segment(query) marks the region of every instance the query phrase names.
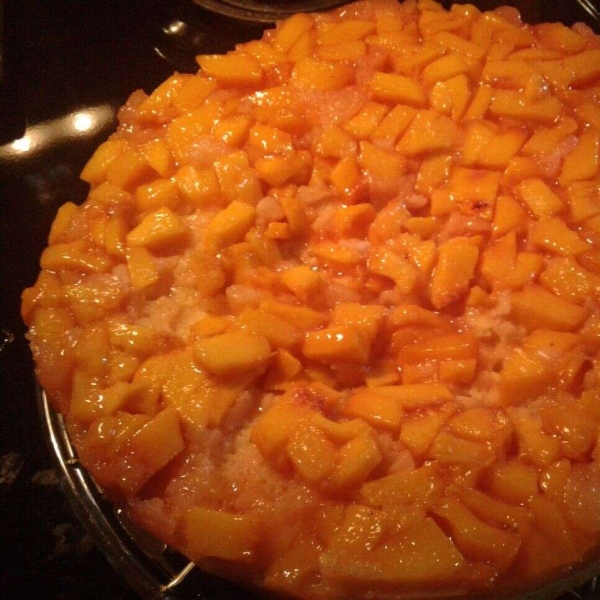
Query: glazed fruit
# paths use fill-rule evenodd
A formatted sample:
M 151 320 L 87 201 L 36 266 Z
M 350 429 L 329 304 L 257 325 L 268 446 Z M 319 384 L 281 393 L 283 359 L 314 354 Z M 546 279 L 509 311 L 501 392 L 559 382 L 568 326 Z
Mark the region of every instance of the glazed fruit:
M 91 190 L 84 205 L 64 204 L 54 221 L 36 284 L 24 292 L 22 309 L 42 385 L 65 421 L 81 460 L 107 495 L 146 529 L 206 569 L 266 590 L 307 598 L 498 596 L 540 586 L 593 558 L 600 543 L 600 307 L 600 194 L 600 39 L 584 25 L 523 24 L 515 8 L 483 12 L 471 5 L 455 5 L 448 11 L 430 0 L 358 2 L 325 14 L 298 14 L 224 56 L 200 55 L 198 74 L 175 74 L 149 95 L 136 91 L 120 112 L 118 131 L 98 149 L 81 173 Z

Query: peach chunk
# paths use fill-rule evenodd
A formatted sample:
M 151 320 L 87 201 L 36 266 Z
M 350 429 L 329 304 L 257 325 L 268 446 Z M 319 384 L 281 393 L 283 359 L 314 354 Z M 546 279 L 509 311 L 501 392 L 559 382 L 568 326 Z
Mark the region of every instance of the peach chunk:
M 371 136 L 371 140 L 389 140 L 392 144 L 397 142 L 399 138 L 406 130 L 416 114 L 416 109 L 403 104 L 399 104 L 390 110 L 373 132 Z
M 576 305 L 550 293 L 540 286 L 531 285 L 518 292 L 514 293 L 512 299 L 512 311 L 516 320 L 528 329 L 545 328 L 561 331 L 572 331 L 581 325 L 588 315 L 588 311 L 584 308 Z
M 300 299 L 305 302 L 310 301 L 314 296 L 322 290 L 324 283 L 324 279 L 322 274 L 303 265 L 290 268 L 284 271 L 280 275 L 281 281 Z
M 419 457 L 425 455 L 444 424 L 456 411 L 456 406 L 452 403 L 448 403 L 437 410 L 432 410 L 424 414 L 417 414 L 405 419 L 403 423 L 400 435 L 400 439 L 415 456 Z
M 391 385 L 379 386 L 375 388 L 377 394 L 381 394 L 390 397 L 400 404 L 404 410 L 413 410 L 432 405 L 439 404 L 446 401 L 452 400 L 453 396 L 448 387 L 442 384 L 416 383 L 415 384 Z
M 347 584 L 368 582 L 378 584 L 420 586 L 419 590 L 434 589 L 444 582 L 451 580 L 461 573 L 465 567 L 465 561 L 453 543 L 436 524 L 431 518 L 426 518 L 424 522 L 406 533 L 390 539 L 385 545 L 376 546 L 371 552 L 349 548 L 343 544 L 334 544 L 322 555 L 321 564 L 322 572 L 328 577 Z
M 109 257 L 95 254 L 91 252 L 90 245 L 83 240 L 77 240 L 72 242 L 62 243 L 55 244 L 46 248 L 41 255 L 40 266 L 44 269 L 55 271 L 64 268 L 69 268 L 85 272 L 106 272 L 112 267 L 113 262 Z
M 399 153 L 408 156 L 417 156 L 450 149 L 461 140 L 461 131 L 452 120 L 433 111 L 421 110 L 417 114 L 396 146 Z
M 100 484 L 112 490 L 116 490 L 127 496 L 133 496 L 161 469 L 180 453 L 185 446 L 176 412 L 171 408 L 167 408 L 145 423 L 127 439 L 120 448 L 117 455 L 100 471 L 95 473 Z
M 456 167 L 452 170 L 449 182 L 449 188 L 452 194 L 460 203 L 467 202 L 485 204 L 489 206 L 493 206 L 495 201 L 500 181 L 500 174 L 486 170 L 470 169 L 462 167 Z M 488 146 L 486 154 L 490 155 L 491 150 Z
M 352 81 L 354 72 L 346 63 L 329 61 L 312 58 L 301 58 L 296 63 L 293 69 L 291 77 L 291 82 L 299 88 L 304 89 L 324 91 L 330 91 L 337 90 L 346 86 Z
M 574 257 L 558 257 L 548 261 L 546 268 L 542 273 L 540 277 L 540 283 L 549 291 L 568 300 L 580 305 L 584 304 L 592 292 L 595 284 L 596 278 L 592 273 L 580 266 Z
M 160 277 L 159 273 L 151 254 L 145 247 L 133 247 L 129 249 L 127 257 L 127 263 L 130 280 L 133 289 L 138 290 L 152 285 L 158 281 Z
M 531 234 L 531 239 L 535 245 L 547 251 L 564 256 L 575 256 L 584 254 L 592 249 L 592 245 L 580 237 L 576 232 L 571 229 L 560 219 L 553 217 L 541 219 L 533 228 Z
M 283 594 L 295 594 L 320 571 L 319 560 L 322 548 L 316 536 L 301 533 L 288 548 L 275 558 L 266 571 L 264 579 L 264 583 L 267 588 Z
M 469 65 L 457 54 L 448 54 L 427 65 L 423 71 L 422 78 L 425 85 L 430 86 L 438 82 L 442 82 L 469 71 Z
M 494 218 L 493 223 L 493 237 L 499 237 L 511 231 L 511 230 L 520 231 L 526 227 L 527 220 L 527 216 L 524 210 L 516 200 L 512 196 L 506 195 L 500 195 L 496 201 Z
M 562 104 L 555 96 L 548 96 L 532 102 L 528 100 L 523 91 L 505 90 L 496 90 L 491 101 L 489 110 L 492 115 L 498 117 L 508 117 L 522 121 L 535 121 L 549 125 L 553 123 L 560 114 L 562 109 Z
M 62 388 L 72 375 L 74 364 L 73 350 L 70 346 L 65 352 L 52 349 L 52 344 L 59 340 L 67 338 L 69 330 L 76 325 L 72 313 L 68 309 L 59 307 L 48 307 L 46 308 L 38 308 L 31 317 L 30 324 L 36 328 L 37 336 L 36 345 L 39 351 L 44 351 L 48 353 L 48 358 L 52 365 L 52 370 L 39 375 L 42 383 L 48 392 Z M 61 410 L 68 410 L 69 396 L 65 394 L 57 404 Z
M 556 545 L 551 538 L 538 531 L 534 531 L 524 539 L 516 569 L 520 576 L 526 578 L 531 581 L 540 580 L 559 570 L 565 563 L 569 559 L 557 551 Z
M 154 413 L 158 402 L 159 389 L 153 389 L 141 382 L 133 383 L 118 381 L 104 389 L 90 389 L 85 377 L 77 370 L 73 377 L 73 389 L 71 399 L 70 414 L 75 418 L 83 422 L 90 422 L 97 418 L 112 415 L 121 410 L 125 410 Z
M 188 231 L 184 223 L 178 215 L 168 208 L 161 208 L 146 216 L 138 226 L 127 234 L 127 243 L 131 246 L 142 246 L 152 249 L 163 250 L 168 249 L 185 240 L 188 235 Z
M 253 206 L 258 202 L 263 195 L 257 172 L 250 167 L 247 154 L 243 151 L 230 152 L 226 157 L 221 158 L 215 162 L 213 166 L 217 177 L 220 194 L 228 203 L 235 203 L 239 202 Z M 236 213 L 242 215 L 241 210 L 237 206 Z M 214 122 L 214 117 L 208 117 L 213 119 Z M 229 215 L 232 213 L 224 213 Z
M 565 563 L 574 563 L 581 559 L 585 551 L 583 547 L 577 545 L 577 537 L 575 532 L 560 508 L 559 505 L 544 495 L 541 494 L 534 497 L 530 503 L 530 507 L 535 520 L 536 527 L 556 545 L 557 552 Z
M 152 211 L 165 207 L 176 211 L 181 202 L 176 183 L 167 179 L 159 179 L 151 183 L 140 186 L 136 189 L 135 198 L 137 206 L 140 211 Z
M 241 240 L 250 228 L 254 222 L 256 214 L 255 208 L 243 202 L 233 201 L 229 206 L 218 213 L 208 225 L 205 231 L 205 239 L 208 244 L 217 248 L 221 248 Z
M 375 72 L 371 81 L 371 88 L 374 100 L 386 102 L 406 104 L 410 106 L 420 107 L 426 104 L 426 97 L 419 83 L 416 81 L 398 74 Z
M 368 337 L 360 327 L 349 325 L 338 325 L 307 334 L 303 346 L 303 353 L 310 359 L 327 362 L 337 360 L 355 363 L 367 363 L 370 351 L 370 343 Z
M 282 400 L 272 405 L 266 412 L 264 412 L 253 427 L 251 435 L 251 441 L 257 445 L 262 454 L 268 457 L 273 457 L 285 448 L 290 436 L 301 420 L 307 416 L 308 412 L 307 408 L 292 401 L 288 400 Z
M 462 411 L 451 418 L 448 425 L 451 432 L 458 437 L 469 440 L 476 441 L 492 441 L 496 430 L 494 414 L 490 409 L 482 407 L 477 407 Z
M 326 316 L 319 312 L 304 306 L 280 302 L 272 298 L 268 298 L 260 302 L 261 310 L 271 313 L 300 329 L 310 331 L 319 328 L 326 324 L 327 320 Z
M 371 254 L 368 261 L 368 267 L 371 272 L 392 279 L 401 293 L 406 294 L 410 293 L 418 282 L 418 270 L 405 258 L 387 249 L 378 250 Z
M 598 172 L 600 156 L 600 136 L 598 131 L 592 129 L 582 133 L 577 147 L 569 154 L 565 157 L 559 179 L 560 185 L 566 185 L 575 181 L 590 179 L 594 178 Z
M 579 405 L 569 406 L 569 410 L 564 410 L 562 406 L 552 405 L 541 408 L 540 414 L 546 433 L 557 435 L 561 441 L 563 453 L 567 458 L 577 458 L 588 453 L 595 446 L 598 433 L 599 420 L 593 419 L 590 414 Z
M 494 95 L 494 91 L 492 87 L 485 84 L 480 84 L 477 88 L 463 119 L 466 121 L 470 121 L 482 119 L 488 111 Z
M 564 210 L 564 204 L 560 198 L 541 179 L 528 179 L 522 182 L 517 186 L 516 190 L 519 196 L 527 205 L 538 219 L 544 217 L 553 215 Z
M 251 372 L 257 375 L 265 368 L 271 357 L 271 348 L 265 337 L 244 331 L 222 333 L 222 334 L 200 340 L 194 345 L 194 357 L 197 362 L 211 372 L 217 375 L 224 376 Z
M 414 503 L 429 505 L 440 497 L 443 487 L 443 481 L 433 463 L 416 469 L 401 471 L 363 484 L 360 491 L 361 497 L 371 506 L 382 506 L 392 504 L 408 505 Z
M 528 509 L 501 501 L 476 489 L 462 487 L 457 489 L 456 493 L 458 498 L 464 506 L 477 516 L 485 521 L 494 523 L 517 531 L 526 529 L 532 519 L 531 513 Z
M 571 85 L 575 87 L 579 87 L 596 81 L 600 76 L 600 50 L 596 49 L 590 49 L 575 55 L 566 57 L 563 62 L 564 68 L 568 71 L 571 76 L 570 81 Z
M 286 52 L 290 50 L 295 43 L 299 40 L 302 35 L 313 27 L 314 21 L 313 17 L 304 13 L 298 13 L 283 21 L 276 31 L 273 41 L 273 46 L 278 50 L 282 52 Z
M 318 58 L 333 61 L 344 61 L 357 60 L 363 57 L 367 54 L 367 48 L 365 43 L 360 40 L 352 40 L 344 42 L 323 46 L 318 46 L 315 51 Z
M 334 307 L 332 315 L 332 324 L 342 324 L 344 323 L 362 328 L 371 339 L 375 338 L 383 323 L 386 312 L 385 307 L 376 305 L 365 305 L 357 303 L 340 303 Z
M 589 218 L 596 216 L 600 213 L 600 203 L 599 201 L 600 187 L 596 181 L 579 181 L 568 185 L 566 189 L 569 206 L 572 219 L 577 223 L 584 221 Z
M 317 426 L 305 420 L 292 434 L 287 445 L 287 452 L 294 466 L 302 478 L 309 483 L 314 483 L 320 481 L 332 472 L 336 464 L 337 455 L 335 446 L 326 437 Z
M 183 423 L 191 430 L 203 429 L 208 426 L 218 426 L 229 408 L 241 394 L 243 389 L 239 382 L 225 382 L 211 379 L 206 372 L 200 370 L 193 359 L 191 349 L 169 355 L 163 359 L 165 365 L 159 366 L 158 371 L 165 370 L 158 378 L 158 383 L 162 389 L 162 397 L 167 405 L 172 406 L 177 412 Z M 151 381 L 156 384 L 156 380 L 150 377 Z M 147 380 L 142 375 L 141 380 Z
M 538 475 L 536 469 L 530 466 L 516 461 L 496 465 L 490 471 L 486 477 L 486 486 L 490 494 L 502 500 L 511 504 L 523 505 L 527 503 L 535 496 L 539 493 L 538 480 Z
M 555 381 L 555 371 L 549 361 L 545 360 L 537 351 L 516 349 L 504 359 L 500 377 L 500 403 L 505 404 L 518 404 L 537 397 L 549 388 Z
M 530 282 L 537 276 L 543 267 L 544 262 L 542 257 L 535 253 L 517 252 L 517 240 L 516 231 L 512 231 L 484 250 L 481 265 L 481 273 L 491 284 L 493 289 L 517 289 Z
M 497 133 L 491 128 L 483 123 L 475 122 L 468 128 L 463 150 L 463 165 L 495 169 L 504 169 L 519 151 L 524 142 L 526 136 L 522 131 L 515 129 L 501 133 Z
M 568 53 L 579 52 L 585 47 L 586 41 L 584 37 L 580 35 L 572 29 L 560 23 L 544 23 L 536 26 L 536 31 L 542 42 L 546 46 Z
M 263 71 L 258 61 L 252 55 L 244 55 L 240 53 L 236 54 L 232 53 L 227 55 L 203 55 L 197 57 L 197 62 L 202 70 L 206 75 L 215 79 L 220 85 L 227 86 L 255 86 L 261 83 L 263 76 Z
M 52 223 L 48 239 L 49 246 L 60 242 L 63 235 L 68 229 L 73 220 L 79 211 L 79 209 L 77 205 L 71 202 L 67 202 L 61 205 Z
M 577 124 L 575 120 L 569 117 L 559 119 L 558 123 L 551 127 L 547 127 L 539 128 L 531 137 L 524 146 L 521 153 L 527 156 L 536 155 L 541 155 L 549 153 L 564 139 L 577 131 Z
M 359 391 L 350 397 L 344 407 L 343 413 L 351 417 L 361 418 L 370 423 L 371 425 L 393 430 L 399 430 L 402 422 L 403 411 L 402 406 L 398 401 L 391 397 L 377 393 L 377 387 L 373 390 L 365 390 Z
M 339 450 L 339 460 L 329 476 L 328 485 L 335 490 L 346 491 L 362 483 L 378 465 L 383 458 L 374 436 L 368 431 L 360 433 L 345 444 Z
M 439 464 L 452 465 L 479 466 L 488 465 L 492 463 L 496 457 L 496 450 L 491 444 L 480 442 L 476 442 L 460 438 L 446 431 L 442 430 L 436 437 L 433 442 L 427 453 L 427 458 L 437 460 Z
M 431 298 L 433 305 L 437 308 L 441 308 L 459 299 L 467 290 L 475 272 L 475 268 L 479 257 L 479 249 L 466 241 L 457 238 L 444 244 L 440 249 L 437 264 L 433 276 L 431 286 Z
M 128 145 L 125 140 L 111 140 L 106 141 L 97 148 L 93 155 L 87 163 L 82 171 L 80 176 L 83 181 L 92 184 L 101 184 L 106 178 L 109 166 L 127 149 Z
M 245 307 L 238 317 L 237 322 L 241 327 L 249 332 L 262 336 L 267 340 L 272 347 L 277 348 L 288 348 L 297 344 L 300 340 L 302 336 L 301 331 L 286 321 L 274 315 L 262 310 Z
M 427 339 L 422 340 L 406 346 L 401 349 L 398 355 L 398 363 L 402 366 L 427 361 L 442 361 L 450 359 L 460 360 L 474 358 L 477 356 L 478 346 L 477 339 L 470 333 L 445 333 L 442 335 L 434 335 Z
M 389 110 L 387 106 L 374 102 L 369 102 L 363 106 L 360 112 L 347 123 L 345 124 L 344 129 L 351 134 L 354 139 L 361 140 L 368 139 L 372 134 Z
M 455 543 L 460 551 L 466 556 L 478 560 L 488 560 L 495 564 L 499 570 L 506 570 L 514 560 L 521 544 L 521 539 L 519 535 L 513 532 L 505 531 L 497 527 L 489 525 L 477 517 L 459 501 L 451 498 L 447 498 L 441 501 L 434 509 L 435 514 L 448 523 Z
M 539 468 L 544 468 L 548 467 L 560 457 L 561 449 L 561 445 L 560 440 L 542 431 L 542 425 L 527 418 L 516 419 L 515 428 L 520 451 L 525 456 L 531 461 L 533 465 Z
M 255 515 L 249 514 L 243 515 L 199 507 L 189 509 L 184 515 L 183 524 L 187 549 L 192 558 L 196 560 L 207 558 L 219 558 L 225 560 L 247 562 L 252 560 L 259 538 L 259 520 Z

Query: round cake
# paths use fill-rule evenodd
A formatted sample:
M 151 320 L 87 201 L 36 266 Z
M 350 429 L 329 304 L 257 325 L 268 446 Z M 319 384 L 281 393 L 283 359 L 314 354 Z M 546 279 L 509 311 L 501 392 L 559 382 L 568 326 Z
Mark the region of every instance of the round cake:
M 228 54 L 199 56 L 197 74 L 175 74 L 149 95 L 136 91 L 119 113 L 119 128 L 94 154 L 80 175 L 91 187 L 84 205 L 63 204 L 52 226 L 37 282 L 23 293 L 22 310 L 42 386 L 64 419 L 80 460 L 109 499 L 142 527 L 207 570 L 256 588 L 301 598 L 497 597 L 541 586 L 596 558 L 600 539 L 600 230 L 600 39 L 586 25 L 524 24 L 513 7 L 483 13 L 472 5 L 455 5 L 448 11 L 432 0 L 366 0 L 323 14 L 297 14 Z

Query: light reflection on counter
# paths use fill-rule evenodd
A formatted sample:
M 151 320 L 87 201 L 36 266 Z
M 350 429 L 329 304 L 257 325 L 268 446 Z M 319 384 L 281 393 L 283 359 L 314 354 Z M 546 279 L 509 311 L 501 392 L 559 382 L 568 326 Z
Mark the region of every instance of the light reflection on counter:
M 174 20 L 167 25 L 167 26 L 162 28 L 163 32 L 168 35 L 177 36 L 181 36 L 186 32 L 188 28 L 187 24 L 182 21 L 178 19 L 174 19 Z
M 86 137 L 96 134 L 113 123 L 114 115 L 114 109 L 109 105 L 103 104 L 95 107 L 91 107 L 68 114 L 55 120 L 45 121 L 27 128 L 24 136 L 9 143 L 0 146 L 0 160 L 7 159 L 21 158 L 25 155 L 34 155 L 51 147 L 69 141 L 73 141 L 74 138 Z

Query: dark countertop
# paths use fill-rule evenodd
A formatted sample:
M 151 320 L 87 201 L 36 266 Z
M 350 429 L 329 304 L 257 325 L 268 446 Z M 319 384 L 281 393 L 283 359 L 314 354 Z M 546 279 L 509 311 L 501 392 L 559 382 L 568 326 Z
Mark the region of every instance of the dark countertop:
M 114 111 L 139 87 L 148 92 L 175 70 L 195 70 L 194 55 L 203 52 L 224 52 L 236 42 L 259 36 L 262 28 L 209 15 L 188 1 L 129 0 L 125 2 L 23 0 L 5 4 L 0 87 L 0 257 L 0 440 L 0 594 L 1 598 L 93 599 L 97 598 L 132 599 L 136 597 L 121 577 L 117 575 L 71 512 L 60 489 L 38 416 L 32 363 L 19 314 L 20 292 L 35 281 L 39 260 L 53 216 L 60 205 L 68 200 L 82 202 L 87 188 L 77 177 L 93 150 L 115 127 Z M 525 17 L 535 19 L 542 4 L 544 20 L 584 20 L 583 11 L 560 14 L 569 3 L 524 2 Z M 4 333 L 13 340 L 4 343 Z

